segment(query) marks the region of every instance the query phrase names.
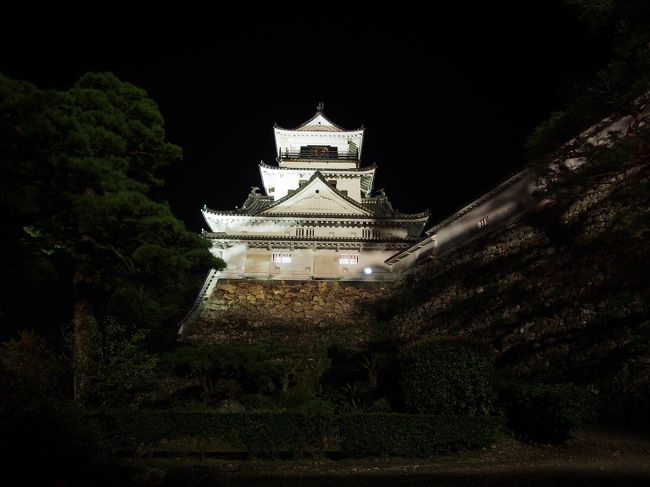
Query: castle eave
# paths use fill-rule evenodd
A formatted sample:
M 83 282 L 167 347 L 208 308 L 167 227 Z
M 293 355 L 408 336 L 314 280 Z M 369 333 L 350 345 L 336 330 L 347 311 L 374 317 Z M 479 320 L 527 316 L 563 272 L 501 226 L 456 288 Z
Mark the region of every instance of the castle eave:
M 227 234 L 219 232 L 208 232 L 204 231 L 201 235 L 205 238 L 213 240 L 223 240 L 258 241 L 262 240 L 269 241 L 298 242 L 312 243 L 325 242 L 343 242 L 366 243 L 404 243 L 410 245 L 419 238 L 417 237 L 383 238 L 378 238 L 370 240 L 366 238 L 358 237 L 307 237 L 285 236 L 258 235 L 242 234 Z

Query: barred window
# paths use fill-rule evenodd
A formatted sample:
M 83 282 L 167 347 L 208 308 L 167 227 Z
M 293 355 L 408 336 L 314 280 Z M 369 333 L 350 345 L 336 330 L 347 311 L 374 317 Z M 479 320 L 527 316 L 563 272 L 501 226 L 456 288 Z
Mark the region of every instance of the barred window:
M 314 228 L 296 228 L 296 236 L 299 237 L 313 237 L 314 235 Z
M 342 264 L 356 264 L 358 263 L 359 255 L 357 254 L 341 254 L 339 258 L 339 263 Z
M 380 230 L 377 228 L 366 228 L 362 229 L 362 237 L 368 239 L 379 238 L 380 236 Z
M 488 223 L 488 216 L 485 216 L 485 217 L 479 220 L 478 223 L 478 228 L 482 228 L 486 226 Z
M 273 253 L 272 256 L 272 261 L 275 263 L 291 263 L 292 260 L 291 253 Z

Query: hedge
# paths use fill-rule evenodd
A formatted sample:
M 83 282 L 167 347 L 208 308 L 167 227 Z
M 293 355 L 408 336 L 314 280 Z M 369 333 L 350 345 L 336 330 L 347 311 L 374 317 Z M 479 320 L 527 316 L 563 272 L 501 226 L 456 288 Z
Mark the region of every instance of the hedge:
M 482 344 L 462 338 L 436 338 L 414 343 L 405 347 L 400 356 L 400 365 L 402 373 L 401 382 L 405 406 L 408 412 L 414 413 L 461 416 L 486 415 L 491 411 L 495 395 L 493 386 L 495 354 Z
M 341 416 L 340 421 L 343 453 L 350 456 L 367 456 L 378 455 L 408 457 L 427 457 L 438 453 L 489 446 L 499 438 L 503 422 L 501 418 L 488 416 L 460 417 L 425 415 L 393 414 L 350 414 Z
M 508 417 L 508 427 L 514 432 L 534 441 L 558 443 L 566 440 L 574 430 L 584 423 L 595 419 L 597 414 L 596 402 L 589 392 L 571 384 L 539 385 L 528 384 L 516 381 L 505 381 L 500 386 L 499 400 Z
M 170 411 L 168 412 L 132 413 L 121 413 L 113 414 L 110 429 L 119 444 L 135 447 L 142 445 L 154 445 L 162 440 L 187 437 L 204 440 L 209 439 L 221 439 L 254 455 L 276 457 L 278 453 L 287 451 L 299 456 L 309 449 L 320 451 L 323 447 L 323 439 L 330 426 L 330 418 L 324 415 L 293 413 L 209 413 L 197 412 L 181 413 Z

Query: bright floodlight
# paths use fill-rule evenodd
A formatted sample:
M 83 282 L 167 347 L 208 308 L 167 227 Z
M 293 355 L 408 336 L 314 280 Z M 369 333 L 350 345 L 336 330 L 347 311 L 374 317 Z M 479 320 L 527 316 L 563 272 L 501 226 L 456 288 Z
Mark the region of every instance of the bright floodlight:
M 370 267 L 366 267 L 365 269 L 364 267 L 364 272 L 367 276 L 368 275 L 372 273 L 372 269 Z

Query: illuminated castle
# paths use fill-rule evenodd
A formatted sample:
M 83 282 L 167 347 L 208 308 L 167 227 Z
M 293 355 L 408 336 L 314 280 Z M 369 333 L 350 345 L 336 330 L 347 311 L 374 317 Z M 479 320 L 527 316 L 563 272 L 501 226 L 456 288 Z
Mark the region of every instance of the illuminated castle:
M 263 190 L 253 187 L 241 208 L 226 211 L 203 208 L 202 214 L 210 230 L 202 235 L 212 242 L 212 252 L 227 262 L 227 269 L 217 274 L 224 279 L 299 280 L 325 279 L 332 280 L 391 280 L 396 277 L 393 267 L 385 261 L 392 256 L 414 245 L 420 238 L 428 218 L 428 211 L 411 214 L 400 213 L 393 208 L 383 190 L 373 191 L 376 167 L 372 165 L 361 167 L 364 129 L 344 130 L 326 117 L 321 103 L 316 113 L 308 120 L 294 129 L 274 128 L 276 148 L 276 164 L 271 165 L 261 162 L 259 166 Z

